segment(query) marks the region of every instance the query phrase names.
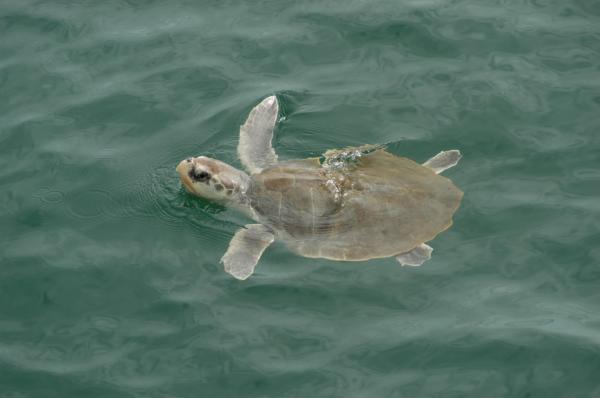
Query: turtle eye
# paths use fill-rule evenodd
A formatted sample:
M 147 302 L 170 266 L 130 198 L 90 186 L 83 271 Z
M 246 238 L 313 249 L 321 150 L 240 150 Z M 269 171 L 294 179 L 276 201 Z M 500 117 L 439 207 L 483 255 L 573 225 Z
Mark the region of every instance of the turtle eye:
M 202 182 L 206 182 L 211 179 L 211 174 L 205 171 L 199 171 L 195 169 L 191 169 L 189 173 L 190 178 L 195 181 Z

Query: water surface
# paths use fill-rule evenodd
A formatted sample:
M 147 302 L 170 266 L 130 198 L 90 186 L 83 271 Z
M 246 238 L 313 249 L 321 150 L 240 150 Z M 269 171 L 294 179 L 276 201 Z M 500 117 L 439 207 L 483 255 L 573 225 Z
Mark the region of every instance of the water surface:
M 0 1 L 0 392 L 0 397 L 483 397 L 600 397 L 600 200 L 600 5 L 593 0 L 487 1 L 463 0 L 357 1 L 56 1 Z M 466 193 L 452 228 L 431 242 L 433 259 L 420 268 L 401 267 L 392 259 L 345 263 L 296 257 L 279 243 L 268 248 L 253 278 L 241 283 L 223 272 L 218 262 L 234 232 L 249 220 L 234 212 L 189 196 L 181 189 L 174 167 L 186 156 L 204 154 L 239 166 L 236 154 L 238 128 L 253 105 L 271 93 L 279 96 L 283 116 L 274 141 L 281 159 L 318 156 L 327 149 L 367 143 L 388 143 L 389 151 L 421 162 L 443 149 L 460 148 L 465 158 L 446 174 Z

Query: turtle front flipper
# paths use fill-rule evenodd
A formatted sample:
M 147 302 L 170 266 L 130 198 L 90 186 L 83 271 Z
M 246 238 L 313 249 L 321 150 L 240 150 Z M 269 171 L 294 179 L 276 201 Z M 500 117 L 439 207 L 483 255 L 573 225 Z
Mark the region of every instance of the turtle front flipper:
M 271 96 L 266 98 L 259 104 L 252 109 L 246 121 L 240 128 L 240 134 L 238 146 L 238 154 L 241 161 L 245 168 L 251 173 L 258 173 L 263 169 L 277 163 L 277 156 L 272 146 L 272 140 L 274 128 L 276 124 L 278 115 L 278 102 L 276 96 Z
M 424 243 L 422 243 L 411 250 L 407 252 L 400 254 L 396 256 L 397 261 L 403 266 L 407 265 L 410 266 L 419 266 L 431 258 L 431 254 L 433 250 L 431 247 Z
M 253 272 L 263 252 L 274 240 L 274 235 L 270 232 L 268 228 L 261 224 L 249 224 L 237 231 L 232 239 L 226 252 L 221 259 L 221 263 L 223 263 L 225 271 L 238 279 L 243 280 L 247 279 Z
M 437 175 L 445 170 L 454 166 L 458 163 L 462 156 L 459 150 L 450 150 L 448 151 L 443 151 L 439 153 L 424 163 L 423 162 L 423 166 L 428 167 L 435 171 Z

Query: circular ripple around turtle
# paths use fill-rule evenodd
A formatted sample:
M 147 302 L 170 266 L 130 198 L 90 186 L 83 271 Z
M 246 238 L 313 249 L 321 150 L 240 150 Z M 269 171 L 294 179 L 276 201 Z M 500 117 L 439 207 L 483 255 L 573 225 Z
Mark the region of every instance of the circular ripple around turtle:
M 112 192 L 121 192 L 117 196 L 113 196 L 114 204 L 107 213 L 114 217 L 153 218 L 157 219 L 163 224 L 175 229 L 181 229 L 191 224 L 196 234 L 205 236 L 207 227 L 213 233 L 230 233 L 233 224 L 237 227 L 236 223 L 219 220 L 216 215 L 224 211 L 223 207 L 192 196 L 182 188 L 178 177 L 174 172 L 173 164 L 159 166 L 132 183 L 122 183 L 112 188 Z
M 67 207 L 67 211 L 73 216 L 77 218 L 87 219 L 105 216 L 109 213 L 111 208 L 113 205 L 113 199 L 109 191 L 98 189 L 92 189 L 79 192 L 75 194 L 66 196 L 65 200 Z

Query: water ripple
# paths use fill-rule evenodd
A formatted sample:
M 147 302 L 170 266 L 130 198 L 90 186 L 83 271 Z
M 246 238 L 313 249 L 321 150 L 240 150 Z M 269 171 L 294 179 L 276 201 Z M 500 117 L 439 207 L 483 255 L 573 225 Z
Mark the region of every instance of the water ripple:
M 80 395 L 148 397 L 297 396 L 596 396 L 600 344 L 597 288 L 600 278 L 598 136 L 600 37 L 600 9 L 593 0 L 476 2 L 468 0 L 382 1 L 375 6 L 361 0 L 310 2 L 261 0 L 255 3 L 116 0 L 80 3 L 0 0 L 0 92 L 0 374 L 1 396 Z M 204 154 L 240 167 L 236 154 L 238 128 L 253 105 L 270 93 L 279 95 L 282 117 L 273 142 L 281 159 L 316 156 L 333 147 L 386 142 L 392 152 L 422 161 L 441 150 L 459 147 L 465 155 L 459 166 L 446 173 L 466 194 L 452 228 L 431 242 L 435 256 L 423 267 L 406 269 L 390 258 L 361 263 L 315 261 L 292 255 L 277 241 L 266 250 L 253 277 L 241 284 L 224 273 L 219 261 L 236 229 L 249 221 L 233 211 L 185 194 L 173 168 L 182 158 Z

